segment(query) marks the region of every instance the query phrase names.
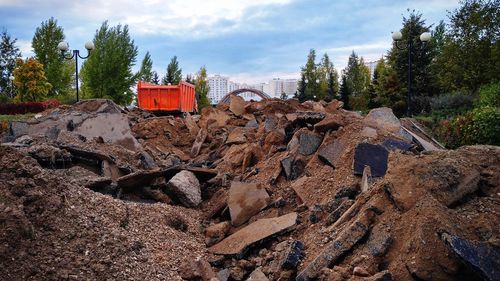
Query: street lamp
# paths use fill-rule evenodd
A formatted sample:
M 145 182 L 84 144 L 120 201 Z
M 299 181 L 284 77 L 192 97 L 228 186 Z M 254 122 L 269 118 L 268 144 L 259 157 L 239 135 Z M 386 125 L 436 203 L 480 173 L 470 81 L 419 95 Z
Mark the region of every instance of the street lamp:
M 13 82 L 15 79 L 15 78 L 12 74 L 10 77 L 9 75 L 10 85 L 11 83 L 10 92 L 10 98 L 13 98 L 12 92 L 13 90 Z
M 396 47 L 401 50 L 408 49 L 408 82 L 407 105 L 407 116 L 410 117 L 411 115 L 411 101 L 412 97 L 411 82 L 412 57 L 413 49 L 413 38 L 408 38 L 406 45 L 401 46 L 397 43 L 401 42 L 402 37 L 402 33 L 398 31 L 392 33 L 392 38 L 395 42 Z M 425 32 L 420 35 L 420 41 L 424 43 L 428 42 L 431 38 L 431 34 L 429 32 Z
M 77 103 L 79 100 L 79 91 L 78 70 L 78 58 L 85 59 L 89 57 L 91 51 L 94 50 L 94 46 L 93 42 L 89 41 L 84 44 L 86 45 L 84 45 L 87 50 L 88 54 L 84 57 L 80 56 L 79 50 L 73 50 L 72 54 L 70 54 L 66 55 L 66 50 L 67 52 L 69 48 L 69 44 L 63 41 L 58 44 L 57 48 L 59 49 L 61 53 L 61 57 L 70 60 L 74 58 L 75 58 L 76 78 L 76 87 Z

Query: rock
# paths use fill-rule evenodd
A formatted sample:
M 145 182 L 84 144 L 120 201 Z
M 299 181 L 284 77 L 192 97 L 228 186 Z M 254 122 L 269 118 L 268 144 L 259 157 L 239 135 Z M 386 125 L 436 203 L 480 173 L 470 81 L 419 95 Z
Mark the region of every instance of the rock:
M 342 141 L 338 140 L 335 140 L 334 142 L 321 149 L 320 150 L 318 155 L 319 159 L 323 161 L 325 163 L 335 168 L 338 164 L 338 161 L 344 152 L 345 148 L 345 146 Z
M 261 270 L 259 267 L 252 272 L 247 280 L 248 281 L 269 281 L 269 280 Z
M 299 153 L 306 156 L 313 154 L 317 150 L 320 145 L 322 141 L 322 138 L 312 133 L 307 132 L 303 132 L 299 137 Z
M 199 153 L 202 145 L 205 141 L 208 135 L 208 133 L 206 129 L 203 128 L 199 130 L 195 140 L 192 146 L 190 153 L 190 157 L 192 158 L 196 157 Z
M 361 267 L 355 266 L 357 267 L 354 267 L 353 271 L 353 275 L 362 277 L 366 277 L 370 276 L 370 273 L 365 269 Z
M 162 175 L 162 171 L 159 169 L 154 170 L 149 170 L 147 171 L 141 170 L 118 178 L 117 181 L 118 186 L 123 189 L 128 189 L 139 188 L 143 186 L 149 185 L 154 179 Z
M 369 127 L 364 127 L 362 131 L 360 133 L 361 136 L 367 138 L 377 138 L 378 134 L 377 135 L 377 130 L 373 128 Z
M 196 135 L 197 135 L 200 129 L 192 115 L 191 115 L 188 113 L 187 113 L 184 119 L 184 123 L 188 129 L 191 135 L 195 136 Z
M 278 264 L 280 269 L 296 269 L 302 257 L 304 249 L 304 246 L 302 242 L 298 240 L 293 240 L 292 242 L 283 254 L 282 254 Z
M 194 174 L 189 171 L 183 170 L 178 173 L 168 181 L 167 186 L 167 190 L 176 196 L 180 203 L 181 203 L 187 207 L 194 207 L 198 206 L 201 202 L 201 195 L 200 184 L 198 180 Z
M 24 135 L 28 134 L 28 127 L 29 127 L 28 123 L 19 121 L 13 121 L 9 123 L 9 133 L 16 139 Z
M 237 266 L 232 268 L 231 267 L 230 276 L 233 279 L 231 280 L 241 281 L 245 278 L 243 277 L 248 273 L 242 268 Z
M 245 112 L 245 108 L 246 104 L 245 100 L 241 97 L 234 95 L 230 96 L 229 110 L 237 116 L 240 116 L 244 114 Z
M 326 117 L 326 114 L 322 112 L 308 111 L 300 111 L 296 112 L 296 118 L 293 122 L 300 122 L 312 124 L 316 124 L 322 120 Z
M 246 125 L 244 126 L 247 128 L 258 128 L 259 124 L 258 123 L 255 119 L 248 121 Z
M 156 163 L 152 157 L 146 152 L 145 151 L 141 151 L 140 153 L 139 151 L 136 157 L 140 160 L 141 164 L 141 167 L 146 170 L 150 170 L 158 167 L 156 164 Z
M 276 126 L 278 122 L 276 121 L 276 117 L 269 115 L 267 115 L 265 120 L 264 123 L 264 128 L 266 133 L 268 133 L 276 129 Z
M 219 281 L 228 281 L 228 280 L 230 276 L 230 270 L 228 269 L 224 269 L 222 270 L 217 273 L 217 277 Z
M 392 274 L 387 270 L 380 272 L 368 278 L 363 279 L 366 281 L 393 281 Z
M 307 196 L 308 192 L 306 192 L 310 179 L 309 177 L 305 176 L 304 176 L 291 183 L 292 190 L 293 189 L 294 190 L 298 198 L 300 199 L 301 203 L 303 203 L 308 206 L 312 206 L 315 202 L 316 201 L 310 200 Z
M 198 125 L 202 128 L 207 129 L 211 127 L 221 127 L 225 126 L 230 119 L 231 119 L 229 115 L 225 112 L 216 108 L 208 107 L 206 107 L 202 109 L 200 121 L 199 120 Z
M 370 186 L 369 186 L 371 179 L 371 170 L 370 166 L 366 165 L 363 170 L 363 172 L 361 182 L 361 191 L 362 193 L 368 191 Z
M 434 151 L 441 150 L 443 149 L 439 147 L 426 140 L 415 133 L 403 127 L 404 131 L 410 134 L 417 143 L 426 151 Z
M 326 132 L 330 130 L 336 130 L 340 127 L 345 125 L 340 116 L 332 115 L 330 115 L 324 119 L 318 123 L 317 122 L 314 126 L 315 131 L 320 132 Z
M 172 202 L 171 198 L 166 194 L 160 190 L 158 189 L 152 189 L 148 187 L 144 187 L 143 191 L 145 195 L 158 202 L 164 203 L 167 204 L 171 204 Z
M 383 130 L 389 132 L 398 133 L 401 127 L 401 123 L 399 119 L 395 116 L 390 108 L 382 107 L 384 108 L 380 108 L 372 109 L 367 115 L 364 119 L 364 123 L 369 126 Z
M 299 177 L 303 172 L 305 167 L 305 163 L 300 159 L 296 159 L 292 156 L 289 156 L 281 160 L 281 165 L 285 174 L 285 177 L 289 180 L 293 180 Z
M 375 233 L 377 234 L 370 235 L 367 245 L 370 254 L 376 257 L 380 257 L 384 256 L 388 249 L 391 245 L 393 241 L 393 239 L 391 235 L 388 231 L 384 230 L 380 230 Z
M 394 150 L 409 151 L 412 147 L 412 145 L 411 144 L 404 141 L 397 140 L 392 138 L 387 138 L 383 141 L 382 146 L 383 146 L 388 150 Z
M 226 144 L 230 145 L 231 144 L 242 144 L 247 142 L 247 140 L 245 134 L 245 129 L 244 129 L 240 127 L 237 127 L 233 129 L 229 135 L 226 141 Z
M 354 200 L 346 199 L 344 200 L 343 200 L 339 207 L 337 207 L 334 211 L 329 214 L 326 220 L 326 224 L 329 225 L 333 224 L 354 204 Z
M 204 281 L 212 281 L 213 278 L 217 278 L 211 267 L 209 263 L 203 259 L 197 258 L 198 259 L 188 261 L 184 261 L 180 266 L 178 271 L 180 276 L 184 279 L 189 280 L 198 280 L 200 279 Z
M 122 176 L 122 174 L 117 166 L 109 161 L 105 160 L 104 160 L 102 161 L 101 162 L 100 168 L 101 170 L 101 175 L 108 177 L 115 181 L 120 177 Z
M 233 181 L 229 190 L 228 203 L 231 219 L 232 226 L 238 226 L 246 222 L 253 216 L 259 212 L 269 204 L 270 198 L 267 192 L 260 184 L 254 183 L 246 183 Z
M 226 236 L 229 231 L 231 227 L 231 226 L 230 222 L 226 221 L 220 223 L 211 225 L 205 229 L 205 234 L 207 237 L 214 238 L 211 240 L 217 241 L 214 244 L 222 240 Z
M 260 219 L 253 223 L 243 228 L 226 238 L 224 240 L 208 249 L 211 253 L 225 255 L 241 255 L 249 246 L 266 238 L 289 230 L 295 226 L 297 218 L 297 213 L 294 212 L 278 217 L 266 219 Z
M 500 280 L 500 255 L 499 251 L 487 243 L 485 242 L 475 242 L 460 238 L 460 237 L 444 233 L 442 236 L 443 240 L 447 243 L 455 255 L 461 260 L 481 278 L 489 281 Z
M 348 251 L 368 233 L 372 223 L 374 215 L 372 211 L 366 211 L 355 221 L 340 233 L 335 240 L 328 244 L 319 255 L 298 274 L 295 281 L 302 281 L 313 280 L 319 276 L 323 267 L 329 267 Z
M 353 166 L 355 176 L 356 175 L 362 175 L 365 165 L 370 166 L 372 177 L 383 177 L 387 171 L 388 159 L 388 152 L 383 146 L 366 143 L 361 143 L 356 146 L 355 151 Z

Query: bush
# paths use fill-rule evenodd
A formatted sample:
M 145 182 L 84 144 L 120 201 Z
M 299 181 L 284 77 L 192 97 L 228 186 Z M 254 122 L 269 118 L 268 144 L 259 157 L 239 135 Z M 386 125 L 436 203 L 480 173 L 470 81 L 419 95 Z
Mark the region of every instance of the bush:
M 36 113 L 41 112 L 49 108 L 53 108 L 59 106 L 60 102 L 56 100 L 49 100 L 42 102 L 33 102 L 11 103 L 0 103 L 0 114 L 13 115 L 17 114 Z
M 492 83 L 488 85 L 481 87 L 479 94 L 479 100 L 480 106 L 500 107 L 500 82 L 495 82 L 497 83 Z
M 430 105 L 433 112 L 433 114 L 442 116 L 443 117 L 449 117 L 461 114 L 467 111 L 472 109 L 474 106 L 474 98 L 470 95 L 463 93 L 458 92 L 456 93 L 452 93 L 440 95 L 432 98 Z

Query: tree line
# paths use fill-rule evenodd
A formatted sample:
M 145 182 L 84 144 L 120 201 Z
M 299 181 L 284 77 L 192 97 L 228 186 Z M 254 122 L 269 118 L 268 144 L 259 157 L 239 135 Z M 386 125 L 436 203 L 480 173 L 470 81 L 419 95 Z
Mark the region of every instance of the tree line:
M 57 46 L 66 39 L 63 28 L 59 26 L 56 19 L 50 18 L 42 23 L 35 31 L 31 44 L 34 53 L 33 57 L 23 60 L 19 49 L 16 45 L 17 39 L 12 37 L 6 30 L 2 31 L 0 41 L 0 99 L 4 101 L 39 101 L 49 98 L 57 99 L 63 102 L 70 103 L 74 101 L 75 93 L 75 61 L 62 58 Z M 140 80 L 154 84 L 177 85 L 182 79 L 182 71 L 176 56 L 172 57 L 162 78 L 153 69 L 153 63 L 150 53 L 147 51 L 136 74 L 131 70 L 137 61 L 138 49 L 134 41 L 130 36 L 128 26 L 124 25 L 110 26 L 106 20 L 94 35 L 93 41 L 95 48 L 84 62 L 79 76 L 83 98 L 106 98 L 111 99 L 119 104 L 126 105 L 133 101 L 134 95 L 132 88 Z M 209 106 L 207 75 L 206 69 L 203 65 L 194 77 L 188 74 L 185 81 L 195 84 L 199 107 Z
M 439 100 L 466 100 L 479 97 L 481 91 L 491 93 L 486 99 L 495 101 L 498 107 L 500 68 L 500 0 L 466 0 L 461 2 L 461 6 L 448 14 L 449 25 L 441 21 L 435 26 L 427 24 L 421 13 L 409 10 L 409 15 L 403 17 L 402 40 L 403 44 L 411 40 L 413 44 L 411 78 L 412 90 L 414 97 L 411 105 L 415 114 L 431 112 Z M 362 111 L 377 107 L 384 106 L 392 108 L 396 115 L 401 116 L 405 114 L 408 76 L 408 49 L 399 49 L 394 41 L 391 49 L 377 61 L 374 71 L 370 72 L 363 59 L 353 51 L 349 57 L 347 65 L 339 77 L 326 53 L 317 64 L 315 50 L 310 51 L 305 65 L 301 70 L 301 78 L 298 84 L 297 98 L 301 101 L 338 98 L 343 101 L 345 108 Z M 420 42 L 419 36 L 424 32 L 431 32 L 433 38 L 427 43 Z

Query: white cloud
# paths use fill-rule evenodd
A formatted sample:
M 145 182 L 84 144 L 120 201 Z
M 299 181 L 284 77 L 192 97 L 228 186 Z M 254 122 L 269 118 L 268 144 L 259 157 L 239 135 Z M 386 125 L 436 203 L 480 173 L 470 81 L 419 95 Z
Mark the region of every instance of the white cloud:
M 34 53 L 31 45 L 31 41 L 27 40 L 19 40 L 15 43 L 17 43 L 17 47 L 20 49 L 22 57 L 24 57 L 25 58 L 34 56 Z
M 269 72 L 265 73 L 259 72 L 258 74 L 245 72 L 229 74 L 220 74 L 223 76 L 229 77 L 230 80 L 234 82 L 241 83 L 251 84 L 266 83 L 274 78 L 287 79 L 299 79 L 299 71 L 290 73 L 286 72 Z M 216 74 L 213 73 L 209 75 Z

